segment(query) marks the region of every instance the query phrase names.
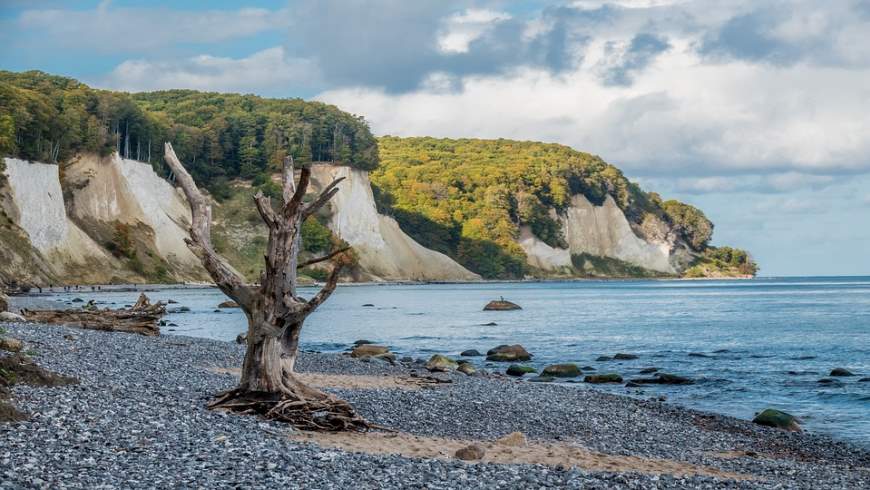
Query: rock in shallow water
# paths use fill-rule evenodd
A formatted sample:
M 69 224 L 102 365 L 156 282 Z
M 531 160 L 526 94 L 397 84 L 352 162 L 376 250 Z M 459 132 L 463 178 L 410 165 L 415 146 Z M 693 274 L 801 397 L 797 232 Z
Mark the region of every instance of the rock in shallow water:
M 513 345 L 500 345 L 488 351 L 486 361 L 503 362 L 528 361 L 532 356 L 522 345 L 517 344 Z
M 615 360 L 633 360 L 638 359 L 638 356 L 633 354 L 619 353 L 618 353 L 613 356 L 614 361 Z
M 595 384 L 614 383 L 620 383 L 624 380 L 619 374 L 613 373 L 604 374 L 588 375 L 584 377 L 584 382 L 589 383 Z
M 664 373 L 657 373 L 654 377 L 648 378 L 642 378 L 632 379 L 631 381 L 638 384 L 652 384 L 675 385 L 686 385 L 695 384 L 692 379 L 672 374 Z
M 514 303 L 507 301 L 503 299 L 490 301 L 483 309 L 485 311 L 503 311 L 518 310 L 522 309 L 520 306 Z
M 835 368 L 830 372 L 829 376 L 843 377 L 854 376 L 854 373 L 844 368 Z
M 521 377 L 526 374 L 535 373 L 538 372 L 533 368 L 529 366 L 513 365 L 510 365 L 506 371 L 506 374 L 510 376 Z
M 581 372 L 578 366 L 572 363 L 566 363 L 562 364 L 556 364 L 545 367 L 542 372 L 542 376 L 549 377 L 563 377 L 567 378 L 580 376 Z
M 443 355 L 435 354 L 429 360 L 426 365 L 426 369 L 433 372 L 448 372 L 457 369 L 459 363 Z
M 797 418 L 790 414 L 779 410 L 768 408 L 761 412 L 753 419 L 753 423 L 761 425 L 794 432 L 800 432 L 801 428 L 798 423 Z
M 478 351 L 474 349 L 468 349 L 470 350 L 461 351 L 460 356 L 467 357 L 479 357 L 483 355 L 483 354 Z

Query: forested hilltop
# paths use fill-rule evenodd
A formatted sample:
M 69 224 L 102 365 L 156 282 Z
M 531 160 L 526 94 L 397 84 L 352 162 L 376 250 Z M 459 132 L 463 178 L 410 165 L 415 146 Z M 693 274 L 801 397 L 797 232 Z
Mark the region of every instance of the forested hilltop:
M 105 157 L 115 153 L 126 159 L 149 163 L 159 176 L 170 177 L 162 157 L 162 143 L 169 140 L 200 186 L 207 188 L 217 201 L 215 246 L 250 278 L 258 277 L 265 236 L 256 227 L 256 212 L 249 198 L 255 189 L 276 198 L 280 191 L 273 178 L 288 153 L 299 163 L 332 164 L 361 171 L 348 177 L 366 191 L 354 196 L 365 200 L 370 175 L 378 212 L 395 218 L 403 231 L 425 247 L 443 253 L 472 272 L 489 279 L 515 279 L 529 277 L 705 277 L 754 275 L 758 268 L 745 251 L 709 246 L 714 226 L 697 208 L 642 190 L 600 157 L 555 144 L 498 140 L 373 137 L 364 119 L 331 105 L 294 99 L 267 99 L 256 96 L 176 90 L 131 94 L 91 88 L 75 80 L 34 71 L 21 73 L 0 71 L 0 156 L 67 166 L 79 155 Z M 118 253 L 118 242 L 127 242 L 126 229 L 96 234 L 91 222 L 78 223 L 117 259 L 150 280 L 168 277 L 162 262 L 135 268 L 126 263 L 150 256 L 149 245 L 142 245 L 139 255 Z M 308 254 L 340 243 L 331 214 L 311 217 L 302 231 Z M 378 234 L 386 224 L 373 224 L 364 232 Z M 64 198 L 73 197 L 81 189 L 64 187 Z M 62 167 L 60 177 L 64 186 L 70 185 Z M 0 212 L 0 217 L 11 223 L 13 216 Z M 315 278 L 323 271 L 305 270 Z M 5 183 L 0 172 L 0 191 Z
M 93 89 L 75 80 L 34 71 L 19 73 L 0 71 L 0 154 L 51 163 L 62 162 L 81 152 L 93 152 L 104 156 L 115 150 L 125 157 L 152 163 L 160 171 L 166 173 L 162 161 L 162 142 L 170 141 L 197 181 L 219 195 L 226 194 L 226 183 L 235 178 L 253 179 L 277 168 L 289 152 L 299 161 L 338 161 L 356 168 L 370 170 L 378 165 L 377 143 L 364 120 L 327 104 L 296 99 L 267 99 L 252 95 L 210 93 L 187 90 L 174 90 L 135 94 Z
M 620 170 L 594 155 L 577 151 L 563 145 L 505 140 L 379 137 L 380 166 L 371 174 L 381 212 L 395 216 L 405 231 L 424 245 L 447 254 L 471 270 L 490 278 L 522 277 L 530 272 L 524 251 L 517 242 L 519 227 L 525 225 L 546 244 L 555 248 L 568 248 L 558 215 L 570 206 L 574 195 L 584 195 L 593 205 L 601 205 L 609 195 L 623 212 L 636 234 L 646 239 L 665 239 L 669 233 L 686 244 L 695 258 L 684 273 L 690 276 L 731 275 L 754 275 L 758 268 L 745 251 L 728 248 L 717 249 L 709 246 L 714 225 L 695 207 L 673 200 L 664 201 L 658 194 L 645 192 L 625 177 Z M 633 276 L 656 275 L 629 264 L 604 261 L 595 274 Z M 572 257 L 575 264 L 585 257 Z

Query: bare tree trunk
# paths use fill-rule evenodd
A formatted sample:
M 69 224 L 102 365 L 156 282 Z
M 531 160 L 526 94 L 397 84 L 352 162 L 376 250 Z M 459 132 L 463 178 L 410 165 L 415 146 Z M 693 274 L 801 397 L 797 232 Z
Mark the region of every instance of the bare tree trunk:
M 337 185 L 342 179 L 337 179 L 325 188 L 316 199 L 306 205 L 302 203 L 310 178 L 310 168 L 302 167 L 298 184 L 295 180 L 292 157 L 284 159 L 282 205 L 278 211 L 273 209 L 270 199 L 259 193 L 253 197 L 257 210 L 269 229 L 264 271 L 258 287 L 248 286 L 213 249 L 210 238 L 211 207 L 177 157 L 170 144 L 165 143 L 165 159 L 186 195 L 192 211 L 192 222 L 188 244 L 221 290 L 240 305 L 248 319 L 247 347 L 239 385 L 234 389 L 219 395 L 209 406 L 213 408 L 258 413 L 269 418 L 287 421 L 301 428 L 315 430 L 364 430 L 370 427 L 347 403 L 331 395 L 306 385 L 294 375 L 300 333 L 306 318 L 331 295 L 336 288 L 340 271 L 349 259 L 342 251 L 314 261 L 332 259 L 334 266 L 324 286 L 315 296 L 307 300 L 297 295 L 296 282 L 302 223 L 332 198 L 338 190 Z

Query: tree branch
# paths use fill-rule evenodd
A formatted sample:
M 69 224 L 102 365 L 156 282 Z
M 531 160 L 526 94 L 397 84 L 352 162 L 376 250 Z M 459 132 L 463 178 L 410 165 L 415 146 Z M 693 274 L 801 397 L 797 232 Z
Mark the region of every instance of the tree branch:
M 274 226 L 278 218 L 271 206 L 270 199 L 258 191 L 254 197 L 254 201 L 259 214 L 264 221 L 270 228 Z
M 330 259 L 337 255 L 349 250 L 352 247 L 345 247 L 340 249 L 339 249 L 332 252 L 327 255 L 309 260 L 304 262 L 297 265 L 297 269 L 300 269 L 316 263 L 322 262 Z
M 328 186 L 326 186 L 316 199 L 306 206 L 303 211 L 303 220 L 318 211 L 322 207 L 340 190 L 335 187 L 346 178 L 344 177 L 339 177 L 331 182 Z
M 337 262 L 320 291 L 305 304 L 302 310 L 303 314 L 307 316 L 311 313 L 321 304 L 329 298 L 336 288 L 340 274 L 345 264 L 344 262 Z
M 294 162 L 292 156 L 287 155 L 284 160 L 283 164 L 282 181 L 282 192 L 283 202 L 287 203 L 295 192 L 294 171 Z
M 300 178 L 293 195 L 288 202 L 286 199 L 283 212 L 285 217 L 288 218 L 296 214 L 307 190 L 310 180 L 311 171 L 309 167 L 304 167 L 301 169 Z
M 191 237 L 185 240 L 192 252 L 198 257 L 216 285 L 226 294 L 246 309 L 250 309 L 253 299 L 250 288 L 244 285 L 244 281 L 213 249 L 210 236 L 211 218 L 211 206 L 199 190 L 193 179 L 181 163 L 170 143 L 166 142 L 164 148 L 164 157 L 168 165 L 176 177 L 176 182 L 182 187 L 191 209 L 192 223 L 189 232 Z

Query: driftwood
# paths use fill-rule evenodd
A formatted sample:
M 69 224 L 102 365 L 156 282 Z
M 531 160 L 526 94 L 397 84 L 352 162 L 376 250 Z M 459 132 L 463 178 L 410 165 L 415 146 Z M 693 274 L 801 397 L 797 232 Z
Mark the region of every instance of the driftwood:
M 338 191 L 339 177 L 329 184 L 312 201 L 304 202 L 311 175 L 310 167 L 301 167 L 297 181 L 292 157 L 285 158 L 282 174 L 282 194 L 275 208 L 270 198 L 258 192 L 253 198 L 257 211 L 269 230 L 269 237 L 264 256 L 264 269 L 258 285 L 250 285 L 217 254 L 211 242 L 211 206 L 177 157 L 170 143 L 166 143 L 164 157 L 182 189 L 191 208 L 192 216 L 188 246 L 199 258 L 218 288 L 241 307 L 248 321 L 248 329 L 244 341 L 247 347 L 238 387 L 219 395 L 209 404 L 209 408 L 261 415 L 268 419 L 283 421 L 303 429 L 328 431 L 367 430 L 373 426 L 361 418 L 348 403 L 331 394 L 306 385 L 296 375 L 295 370 L 300 332 L 304 322 L 335 290 L 341 270 L 350 260 L 346 250 L 338 250 L 322 257 L 299 264 L 298 255 L 302 245 L 301 231 L 304 220 L 322 208 Z M 302 266 L 328 261 L 334 265 L 321 291 L 309 298 L 302 298 L 297 291 L 297 269 Z
M 133 307 L 129 308 L 116 310 L 107 309 L 99 310 L 92 301 L 80 309 L 52 310 L 22 310 L 22 314 L 26 320 L 42 323 L 53 324 L 59 324 L 93 330 L 135 333 L 147 336 L 157 336 L 160 332 L 158 321 L 166 312 L 165 305 L 161 302 L 152 305 L 143 292 Z

